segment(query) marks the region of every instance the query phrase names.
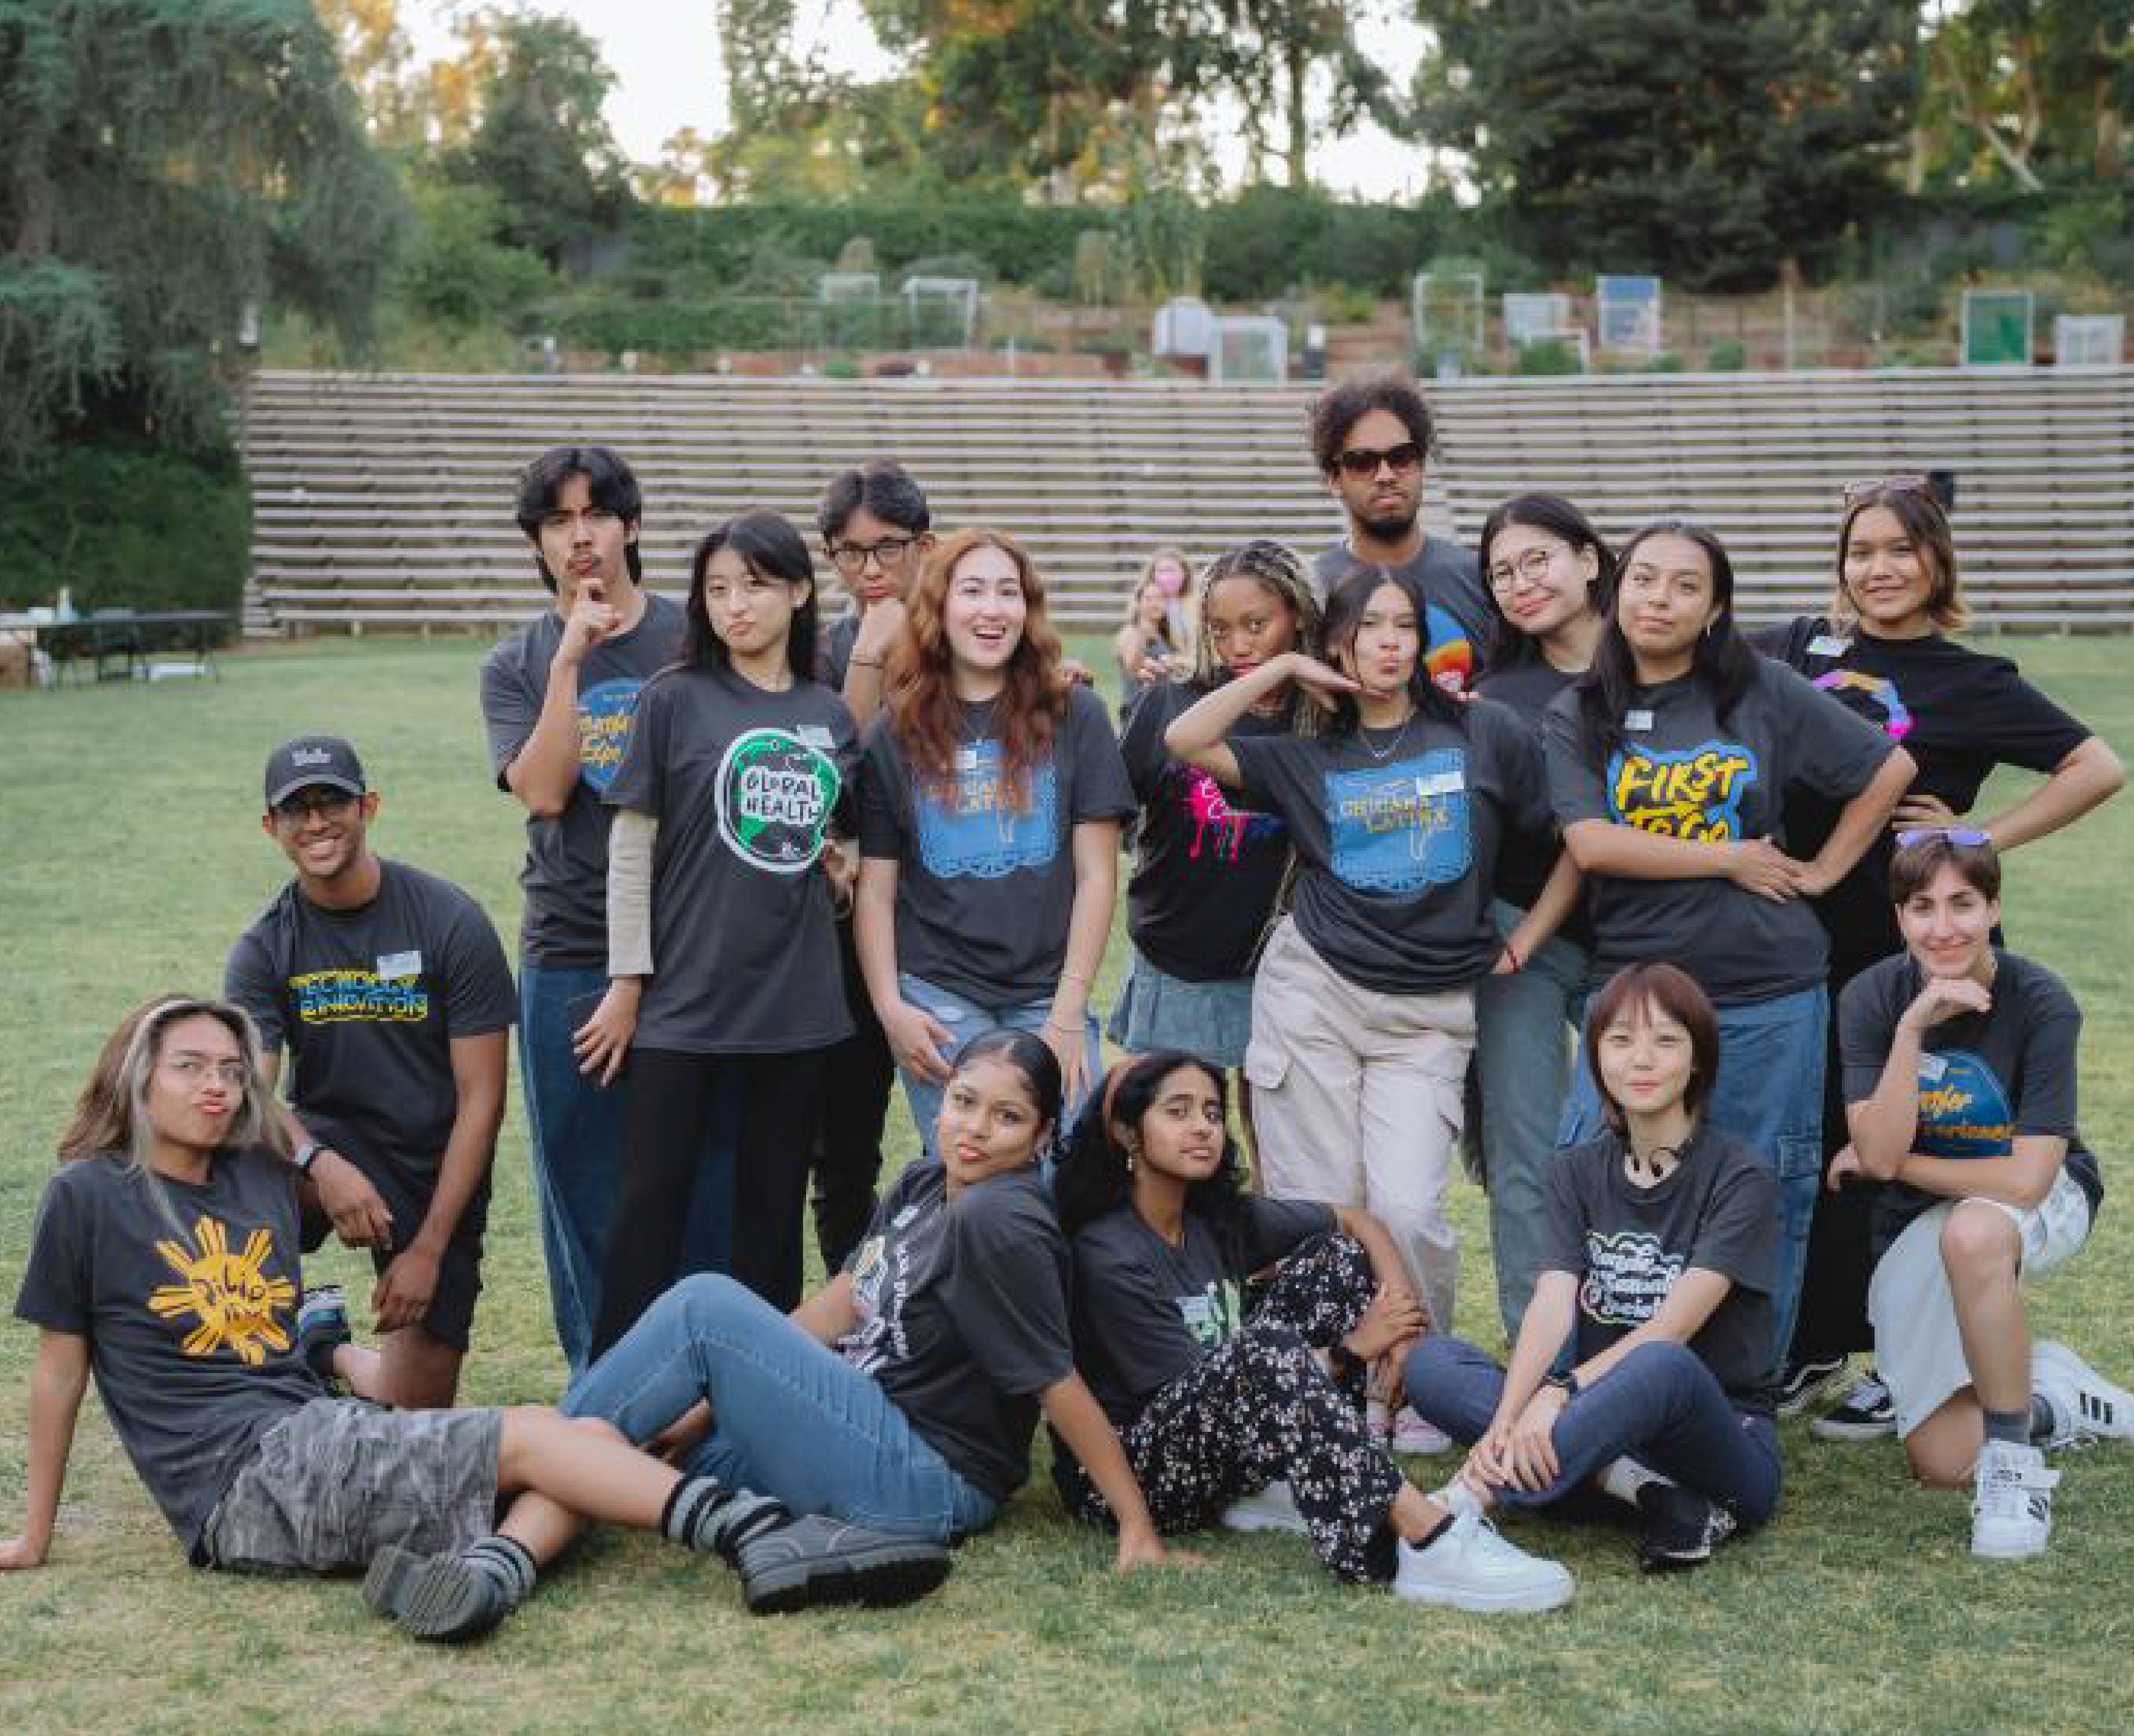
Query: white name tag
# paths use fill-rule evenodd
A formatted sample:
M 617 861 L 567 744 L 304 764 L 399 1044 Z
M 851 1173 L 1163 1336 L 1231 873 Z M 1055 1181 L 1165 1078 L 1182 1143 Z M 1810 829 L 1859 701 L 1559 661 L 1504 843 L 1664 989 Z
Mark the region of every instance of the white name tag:
M 1820 657 L 1841 657 L 1849 651 L 1852 643 L 1848 638 L 1833 634 L 1823 634 L 1813 639 L 1807 646 L 1807 655 Z
M 1648 732 L 1654 727 L 1654 714 L 1649 707 L 1627 710 L 1624 716 L 1623 726 L 1626 731 Z
M 418 977 L 422 969 L 422 954 L 417 949 L 404 952 L 379 956 L 376 961 L 376 973 L 380 979 L 389 981 Z
M 980 764 L 980 756 L 978 750 L 975 745 L 964 745 L 958 750 L 955 757 L 956 767 L 960 770 L 976 770 Z
M 1942 1056 L 1929 1053 L 1924 1053 L 1921 1055 L 1918 1069 L 1919 1078 L 1930 1083 L 1940 1082 L 1947 1070 L 1947 1063 Z
M 900 1209 L 892 1218 L 892 1227 L 898 1229 L 905 1228 L 919 1215 L 920 1207 L 915 1203 Z
M 1464 789 L 1464 774 L 1456 769 L 1417 779 L 1416 782 L 1418 794 L 1425 798 L 1457 793 Z
M 1190 1329 L 1203 1329 L 1211 1324 L 1214 1318 L 1210 1299 L 1205 1293 L 1175 1297 L 1175 1303 L 1183 1322 Z
M 795 733 L 801 741 L 818 750 L 827 751 L 834 748 L 834 739 L 831 732 L 825 726 L 807 725 L 799 727 Z

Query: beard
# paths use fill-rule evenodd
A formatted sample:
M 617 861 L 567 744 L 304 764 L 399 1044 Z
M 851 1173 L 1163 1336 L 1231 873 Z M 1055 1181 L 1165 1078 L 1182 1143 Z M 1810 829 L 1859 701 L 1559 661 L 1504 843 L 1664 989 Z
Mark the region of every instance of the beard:
M 1378 541 L 1394 541 L 1404 537 L 1413 528 L 1419 515 L 1420 502 L 1414 506 L 1387 511 L 1377 515 L 1359 513 L 1355 518 L 1355 523 L 1364 533 Z

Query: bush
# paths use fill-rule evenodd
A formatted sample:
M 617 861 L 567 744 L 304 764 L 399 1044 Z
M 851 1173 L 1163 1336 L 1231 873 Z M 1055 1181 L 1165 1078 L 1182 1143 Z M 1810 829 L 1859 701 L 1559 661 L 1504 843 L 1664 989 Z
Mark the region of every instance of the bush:
M 411 196 L 421 220 L 395 276 L 399 297 L 413 312 L 460 330 L 490 321 L 515 326 L 522 312 L 552 285 L 551 273 L 542 260 L 532 253 L 496 241 L 496 197 L 486 190 L 465 185 L 416 185 Z
M 1559 340 L 1547 339 L 1518 345 L 1514 354 L 1513 374 L 1521 376 L 1548 376 L 1580 374 L 1582 370 L 1578 353 L 1569 345 Z
M 1745 347 L 1740 341 L 1730 340 L 1715 344 L 1707 353 L 1706 367 L 1711 372 L 1737 372 L 1745 370 L 1746 364 Z

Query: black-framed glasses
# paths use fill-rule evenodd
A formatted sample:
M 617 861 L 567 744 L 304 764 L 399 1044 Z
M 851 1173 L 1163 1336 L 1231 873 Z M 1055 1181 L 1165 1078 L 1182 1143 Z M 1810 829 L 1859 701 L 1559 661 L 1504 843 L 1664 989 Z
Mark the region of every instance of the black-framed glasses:
M 1989 832 L 1981 828 L 1940 827 L 1906 829 L 1895 833 L 1896 846 L 1902 850 L 1928 841 L 1942 840 L 1959 847 L 1977 847 L 1989 845 L 1992 841 Z
M 1509 590 L 1518 578 L 1537 583 L 1548 573 L 1555 557 L 1555 550 L 1545 545 L 1535 545 L 1507 562 L 1492 564 L 1488 574 L 1488 583 L 1493 591 Z
M 273 812 L 279 820 L 292 825 L 300 824 L 314 816 L 328 817 L 341 813 L 359 799 L 355 794 L 337 789 L 318 788 L 297 791 L 273 805 Z
M 1421 468 L 1426 455 L 1421 444 L 1409 440 L 1383 449 L 1352 448 L 1340 451 L 1335 461 L 1337 466 L 1349 476 L 1359 480 L 1374 476 L 1382 466 L 1388 466 L 1398 475 Z
M 843 541 L 831 546 L 829 552 L 832 560 L 841 570 L 855 572 L 863 570 L 871 557 L 885 568 L 901 562 L 917 542 L 915 537 L 884 538 L 870 545 Z

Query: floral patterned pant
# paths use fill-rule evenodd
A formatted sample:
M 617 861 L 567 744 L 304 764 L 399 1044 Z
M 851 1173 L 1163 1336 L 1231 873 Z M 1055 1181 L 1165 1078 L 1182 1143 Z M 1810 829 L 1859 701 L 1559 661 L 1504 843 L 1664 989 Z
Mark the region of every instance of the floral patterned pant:
M 1322 1561 L 1342 1579 L 1364 1583 L 1389 1579 L 1393 1564 L 1388 1514 L 1403 1480 L 1383 1446 L 1372 1439 L 1354 1404 L 1335 1384 L 1314 1351 L 1331 1347 L 1354 1327 L 1369 1304 L 1376 1284 L 1364 1251 L 1352 1238 L 1334 1234 L 1287 1261 L 1240 1331 L 1156 1392 L 1120 1437 L 1159 1532 L 1168 1536 L 1205 1529 L 1236 1498 L 1285 1479 Z M 1071 1511 L 1091 1522 L 1110 1523 L 1109 1508 L 1077 1466 L 1060 1479 Z

